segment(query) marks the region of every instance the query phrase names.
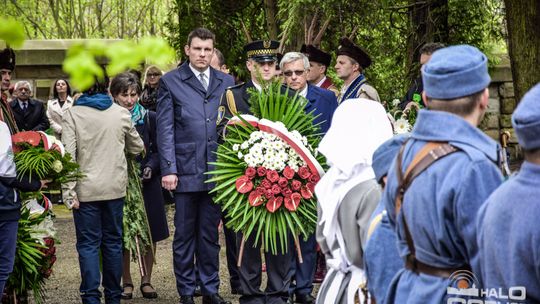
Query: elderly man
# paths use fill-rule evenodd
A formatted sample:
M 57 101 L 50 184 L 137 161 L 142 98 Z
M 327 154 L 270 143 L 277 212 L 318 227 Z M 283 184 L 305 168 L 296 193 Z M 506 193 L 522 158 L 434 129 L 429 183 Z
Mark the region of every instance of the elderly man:
M 157 143 L 161 159 L 162 185 L 166 190 L 174 191 L 175 207 L 175 230 L 173 244 L 173 258 L 177 289 L 183 304 L 193 304 L 196 285 L 194 260 L 195 256 L 200 278 L 204 304 L 228 304 L 219 294 L 219 243 L 218 226 L 221 216 L 220 206 L 214 203 L 209 192 L 213 186 L 205 182 L 207 178 L 204 173 L 213 169 L 207 164 L 216 160 L 217 139 L 216 122 L 218 113 L 219 99 L 227 87 L 232 86 L 234 82 L 232 77 L 209 66 L 214 52 L 215 35 L 206 28 L 197 28 L 189 34 L 184 50 L 188 59 L 176 69 L 161 77 L 159 84 L 157 111 Z
M 540 212 L 539 204 L 540 190 L 538 183 L 540 176 L 540 82 L 525 95 L 512 115 L 512 123 L 520 145 L 523 149 L 525 158 L 519 172 L 495 191 L 488 199 L 479 212 L 477 223 L 480 271 L 476 270 L 475 274 L 480 276 L 483 283 L 483 288 L 502 290 L 502 293 L 496 294 L 491 293 L 486 297 L 494 303 L 510 301 L 518 303 L 540 303 L 540 275 L 537 270 L 540 263 L 540 242 L 537 223 Z M 515 289 L 515 293 L 508 293 L 510 289 Z
M 371 65 L 371 58 L 364 50 L 347 38 L 342 38 L 340 41 L 340 45 L 337 51 L 337 56 L 335 68 L 337 76 L 344 81 L 343 87 L 341 89 L 338 102 L 340 103 L 346 99 L 355 98 L 364 98 L 381 102 L 377 91 L 372 86 L 368 84 L 363 72 L 367 68 Z
M 219 49 L 215 48 L 214 51 L 210 64 L 211 67 L 217 70 L 227 74 L 229 73 L 229 70 L 225 62 L 225 59 L 223 54 Z
M 313 115 L 316 116 L 314 123 L 319 125 L 321 133 L 326 133 L 330 126 L 333 114 L 338 105 L 335 95 L 330 91 L 308 83 L 307 79 L 310 67 L 310 63 L 308 59 L 304 54 L 296 52 L 290 52 L 285 54 L 280 63 L 280 65 L 286 85 L 297 91 L 299 95 L 309 100 L 304 110 L 308 113 L 313 111 Z M 314 303 L 315 300 L 311 293 L 313 289 L 313 281 L 315 272 L 317 255 L 316 250 L 317 243 L 314 232 L 305 242 L 301 237 L 300 243 L 303 259 L 303 263 L 297 262 L 291 266 L 295 269 L 294 278 L 296 285 L 291 288 L 291 296 L 295 294 L 297 303 Z
M 11 107 L 18 129 L 22 131 L 44 131 L 49 128 L 49 121 L 46 115 L 46 111 L 43 102 L 39 100 L 30 98 L 33 93 L 31 84 L 27 81 L 20 81 L 15 84 L 14 91 L 17 93 L 17 97 L 11 101 Z
M 304 54 L 308 57 L 310 66 L 309 71 L 307 75 L 307 79 L 309 83 L 318 87 L 329 90 L 333 92 L 337 95 L 339 94 L 339 90 L 337 88 L 333 83 L 331 79 L 326 76 L 327 70 L 331 63 L 332 58 L 331 55 L 323 51 L 312 45 L 307 45 L 303 44 L 301 48 L 300 52 Z
M 405 269 L 397 274 L 387 294 L 386 303 L 444 303 L 455 295 L 447 293 L 447 287 L 457 288 L 461 280 L 452 280 L 454 272 L 466 272 L 478 266 L 478 248 L 476 244 L 476 218 L 478 211 L 485 200 L 502 182 L 502 177 L 497 165 L 499 155 L 497 143 L 477 128 L 487 109 L 489 94 L 487 88 L 490 82 L 487 66 L 487 57 L 476 48 L 468 45 L 459 45 L 441 49 L 434 53 L 431 59 L 422 69 L 424 87 L 423 98 L 429 110 L 420 110 L 417 122 L 409 140 L 401 150 L 389 171 L 386 187 L 383 196 L 390 224 L 394 227 L 398 238 L 399 253 L 405 262 Z
M 0 52 L 0 61 L 1 85 L 0 116 L 0 120 L 5 122 L 11 134 L 18 132 L 17 126 L 10 107 L 8 101 L 8 93 L 10 88 L 11 82 L 11 75 L 15 67 L 15 55 L 14 51 L 10 48 L 6 48 Z

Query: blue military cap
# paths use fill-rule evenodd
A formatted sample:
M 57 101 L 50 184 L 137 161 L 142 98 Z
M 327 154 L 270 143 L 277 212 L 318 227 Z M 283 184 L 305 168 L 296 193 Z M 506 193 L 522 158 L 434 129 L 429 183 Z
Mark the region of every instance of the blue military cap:
M 479 92 L 487 87 L 491 80 L 488 73 L 487 58 L 483 53 L 473 46 L 465 45 L 457 45 L 440 49 L 434 52 L 431 58 L 422 68 L 422 76 L 425 94 L 431 98 L 443 100 L 455 99 L 461 97 L 467 96 Z
M 372 167 L 375 173 L 376 179 L 379 183 L 382 178 L 388 174 L 388 171 L 394 159 L 397 155 L 402 145 L 411 135 L 407 133 L 403 134 L 396 135 L 379 146 L 375 151 L 372 158 Z
M 530 90 L 525 94 L 512 115 L 512 123 L 518 139 L 519 144 L 526 150 L 540 149 L 540 83 L 538 83 Z
M 272 40 L 258 40 L 249 43 L 244 46 L 244 51 L 246 52 L 248 60 L 249 58 L 257 62 L 273 62 L 271 61 L 278 62 L 278 54 L 279 42 Z

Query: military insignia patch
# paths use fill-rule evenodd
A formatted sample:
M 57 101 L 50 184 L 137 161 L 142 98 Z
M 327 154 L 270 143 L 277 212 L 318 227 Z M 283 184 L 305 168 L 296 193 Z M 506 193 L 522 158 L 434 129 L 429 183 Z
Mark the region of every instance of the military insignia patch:
M 216 124 L 219 125 L 219 124 L 224 117 L 225 113 L 225 107 L 223 106 L 219 106 L 218 111 Z

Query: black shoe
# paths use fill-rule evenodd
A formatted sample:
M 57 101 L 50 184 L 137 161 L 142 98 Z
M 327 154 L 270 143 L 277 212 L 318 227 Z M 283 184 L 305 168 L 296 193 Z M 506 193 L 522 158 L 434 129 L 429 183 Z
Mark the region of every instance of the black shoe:
M 237 295 L 241 294 L 241 290 L 240 287 L 231 287 L 231 294 L 236 295 Z
M 157 293 L 154 288 L 150 283 L 142 283 L 140 286 L 140 290 L 142 294 L 143 298 L 152 299 L 154 299 L 158 297 Z M 153 289 L 155 291 L 146 292 L 142 289 L 145 287 L 149 287 Z
M 121 299 L 125 300 L 129 300 L 132 299 L 133 295 L 133 293 L 134 285 L 130 283 L 124 283 L 122 286 L 122 288 Z M 126 287 L 127 288 L 131 288 L 131 292 L 125 292 Z
M 292 295 L 288 297 L 286 303 L 287 304 L 294 304 L 294 299 Z
M 231 304 L 231 302 L 225 300 L 217 293 L 209 296 L 203 296 L 203 300 L 202 303 L 205 304 Z
M 193 297 L 194 296 L 181 296 L 180 299 L 180 304 L 195 304 Z
M 194 293 L 194 297 L 201 297 L 202 295 L 201 288 L 198 284 L 195 288 Z
M 295 303 L 310 304 L 314 304 L 316 299 L 310 294 L 305 294 L 303 295 L 296 295 Z

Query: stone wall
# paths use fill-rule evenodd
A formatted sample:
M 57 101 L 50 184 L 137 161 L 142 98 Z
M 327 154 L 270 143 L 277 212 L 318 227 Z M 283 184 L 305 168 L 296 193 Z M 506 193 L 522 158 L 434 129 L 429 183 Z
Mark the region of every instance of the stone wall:
M 503 60 L 503 62 L 490 70 L 492 81 L 489 87 L 489 103 L 488 110 L 485 117 L 480 126 L 484 132 L 494 139 L 499 142 L 500 134 L 506 130 L 511 134 L 508 142 L 508 150 L 510 154 L 510 160 L 513 162 L 522 159 L 522 152 L 518 145 L 516 136 L 511 123 L 511 115 L 516 107 L 517 103 L 514 93 L 514 89 L 510 65 L 507 60 Z
M 82 42 L 85 40 L 71 39 L 57 40 L 26 40 L 20 49 L 15 50 L 16 56 L 16 68 L 12 75 L 12 82 L 13 84 L 20 80 L 26 80 L 30 82 L 34 89 L 34 97 L 45 102 L 52 96 L 52 86 L 55 80 L 59 78 L 66 78 L 67 74 L 62 69 L 62 64 L 65 58 L 67 50 L 71 45 Z M 120 41 L 116 39 L 101 39 L 105 44 Z M 4 41 L 0 41 L 0 50 L 5 47 Z

